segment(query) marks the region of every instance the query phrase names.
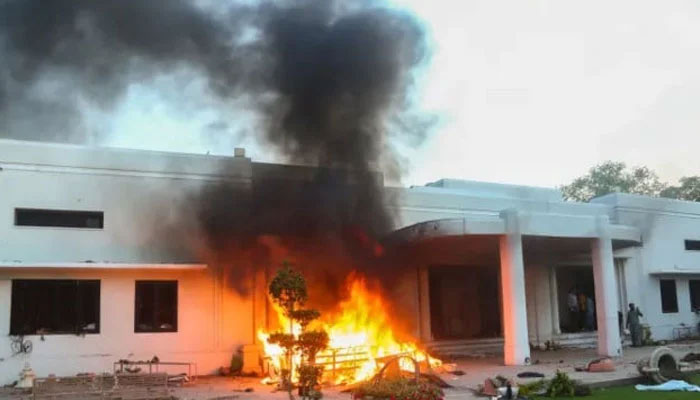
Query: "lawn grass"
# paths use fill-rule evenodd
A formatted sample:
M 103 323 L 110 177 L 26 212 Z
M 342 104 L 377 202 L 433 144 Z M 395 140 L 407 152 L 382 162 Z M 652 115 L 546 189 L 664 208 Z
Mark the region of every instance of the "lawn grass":
M 594 390 L 591 396 L 581 397 L 575 398 L 583 400 L 587 399 L 594 400 L 673 400 L 700 399 L 700 393 L 696 392 L 641 392 L 636 390 L 633 385 L 614 387 Z M 689 383 L 700 384 L 700 375 L 695 375 L 688 379 Z M 537 399 L 561 400 L 565 399 L 570 400 L 574 398 L 560 398 L 538 397 Z

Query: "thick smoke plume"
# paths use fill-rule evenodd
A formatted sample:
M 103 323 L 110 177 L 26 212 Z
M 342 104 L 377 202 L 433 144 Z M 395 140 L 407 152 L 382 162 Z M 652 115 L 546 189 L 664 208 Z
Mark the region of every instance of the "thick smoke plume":
M 253 187 L 222 184 L 205 188 L 194 201 L 211 252 L 220 262 L 231 262 L 234 250 L 255 248 L 261 236 L 276 236 L 301 253 L 344 253 L 362 265 L 374 264 L 383 251 L 374 240 L 391 229 L 392 221 L 379 169 L 392 174 L 401 172 L 396 156 L 389 148 L 389 139 L 421 139 L 422 129 L 403 129 L 409 110 L 413 71 L 426 57 L 425 35 L 419 23 L 407 13 L 369 1 L 282 1 L 198 3 L 186 0 L 6 0 L 0 2 L 0 124 L 1 135 L 29 139 L 83 142 L 87 138 L 74 135 L 81 120 L 81 108 L 85 103 L 108 110 L 118 103 L 132 82 L 146 82 L 160 75 L 183 72 L 206 82 L 207 94 L 226 107 L 243 104 L 255 113 L 260 124 L 256 133 L 258 142 L 273 148 L 290 162 L 312 166 L 312 170 L 299 169 L 300 179 L 285 179 L 265 165 L 253 165 Z

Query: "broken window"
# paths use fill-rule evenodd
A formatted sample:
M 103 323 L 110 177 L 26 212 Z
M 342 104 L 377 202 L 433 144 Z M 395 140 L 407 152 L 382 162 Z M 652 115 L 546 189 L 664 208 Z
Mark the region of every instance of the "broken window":
M 178 281 L 136 281 L 135 306 L 135 332 L 177 332 L 177 325 Z
M 689 283 L 690 300 L 691 304 L 691 310 L 695 312 L 700 310 L 700 280 L 690 280 Z
M 685 240 L 685 249 L 688 250 L 700 251 L 700 240 Z
M 28 280 L 12 280 L 10 328 L 10 335 L 47 334 L 67 334 L 100 333 L 100 280 L 52 280 L 28 279 Z
M 104 212 L 88 211 L 58 210 L 15 208 L 15 226 L 22 226 L 49 227 L 64 227 L 77 228 L 100 229 L 104 227 Z
M 675 280 L 660 280 L 660 286 L 662 309 L 662 313 L 677 313 L 678 311 L 677 297 L 676 288 L 676 284 Z

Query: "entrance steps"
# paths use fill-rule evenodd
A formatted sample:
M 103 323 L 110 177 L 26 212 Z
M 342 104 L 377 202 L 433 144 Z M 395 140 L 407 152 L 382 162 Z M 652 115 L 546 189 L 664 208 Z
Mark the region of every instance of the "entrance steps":
M 561 347 L 564 348 L 597 348 L 597 332 L 593 331 L 591 332 L 563 333 L 554 336 L 553 341 Z
M 430 354 L 438 358 L 461 357 L 481 357 L 502 354 L 503 350 L 503 338 L 484 338 L 480 339 L 444 340 L 423 343 Z
M 430 354 L 438 358 L 461 357 L 483 357 L 503 354 L 503 338 L 484 338 L 482 339 L 445 340 L 426 342 L 423 344 Z M 579 332 L 577 333 L 566 333 L 555 335 L 552 340 L 561 348 L 597 348 L 597 332 Z M 625 340 L 624 346 L 630 345 L 629 340 Z M 536 343 L 532 339 L 531 343 Z

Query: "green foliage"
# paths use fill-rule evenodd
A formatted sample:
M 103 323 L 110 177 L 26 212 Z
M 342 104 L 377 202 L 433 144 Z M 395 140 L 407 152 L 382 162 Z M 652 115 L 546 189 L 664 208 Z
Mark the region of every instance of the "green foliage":
M 400 378 L 396 379 L 391 379 L 373 380 L 362 383 L 352 392 L 352 399 L 361 399 L 369 397 L 399 400 L 440 400 L 444 398 L 444 394 L 442 390 L 434 384 L 430 382 L 417 382 L 413 379 Z
M 287 364 L 292 365 L 292 357 L 296 351 L 300 353 L 305 364 L 299 366 L 299 393 L 303 398 L 312 399 L 319 399 L 323 396 L 318 388 L 324 368 L 313 365 L 317 353 L 327 347 L 329 342 L 329 337 L 326 331 L 305 331 L 309 324 L 320 316 L 320 312 L 312 309 L 298 309 L 308 300 L 307 286 L 304 278 L 299 272 L 292 269 L 286 261 L 271 282 L 268 289 L 271 296 L 278 305 L 283 308 L 285 314 L 290 320 L 290 333 L 274 333 L 267 339 L 271 343 L 278 344 L 286 350 Z M 282 385 L 289 391 L 291 399 L 291 370 L 283 370 Z M 291 332 L 291 322 L 298 322 L 302 328 L 302 332 L 297 336 Z
M 322 350 L 328 347 L 329 341 L 329 337 L 327 331 L 318 330 L 316 331 L 306 331 L 300 334 L 296 342 L 297 348 L 302 354 L 305 360 L 310 362 L 314 362 L 317 353 Z
M 238 374 L 241 372 L 243 365 L 243 360 L 241 355 L 239 354 L 234 354 L 231 359 L 230 366 L 230 373 L 233 374 Z
M 543 379 L 530 383 L 524 384 L 518 386 L 518 395 L 527 397 L 536 395 L 544 393 L 546 390 L 547 385 L 547 381 Z
M 319 385 L 321 377 L 323 373 L 323 367 L 306 364 L 299 367 L 299 381 L 300 393 L 303 398 L 317 399 L 323 396 L 317 388 Z
M 299 272 L 291 268 L 290 264 L 285 261 L 282 268 L 278 272 L 269 284 L 269 292 L 275 302 L 283 308 L 286 316 L 291 318 L 296 307 L 304 304 L 308 297 L 307 289 L 305 280 Z
M 656 173 L 646 167 L 640 167 L 628 168 L 626 164 L 622 162 L 607 161 L 591 168 L 586 175 L 577 178 L 567 185 L 561 187 L 562 193 L 565 199 L 570 200 L 587 202 L 593 198 L 616 192 L 653 196 L 692 201 L 700 201 L 700 176 L 693 176 L 680 178 L 678 186 L 669 185 L 660 181 Z
M 564 372 L 557 370 L 555 376 L 550 380 L 545 394 L 549 397 L 573 397 L 575 393 L 576 383 Z
M 660 196 L 663 197 L 683 200 L 696 201 L 700 201 L 700 176 L 693 176 L 689 177 L 684 177 L 679 179 L 680 186 L 670 186 L 661 191 Z
M 301 325 L 303 331 L 305 330 L 309 323 L 316 319 L 320 317 L 320 312 L 316 310 L 312 309 L 302 309 L 300 310 L 296 310 L 292 311 L 290 317 Z
M 586 175 L 577 178 L 569 184 L 561 187 L 563 196 L 568 200 L 582 201 L 587 202 L 593 198 L 616 192 L 654 196 L 658 196 L 665 187 L 659 180 L 655 172 L 645 167 L 639 167 L 628 169 L 625 163 L 608 161 L 591 168 Z
M 279 344 L 283 348 L 289 353 L 293 352 L 296 345 L 296 337 L 292 334 L 285 333 L 279 332 L 275 332 L 277 333 L 272 333 L 268 339 L 268 342 L 274 344 Z

